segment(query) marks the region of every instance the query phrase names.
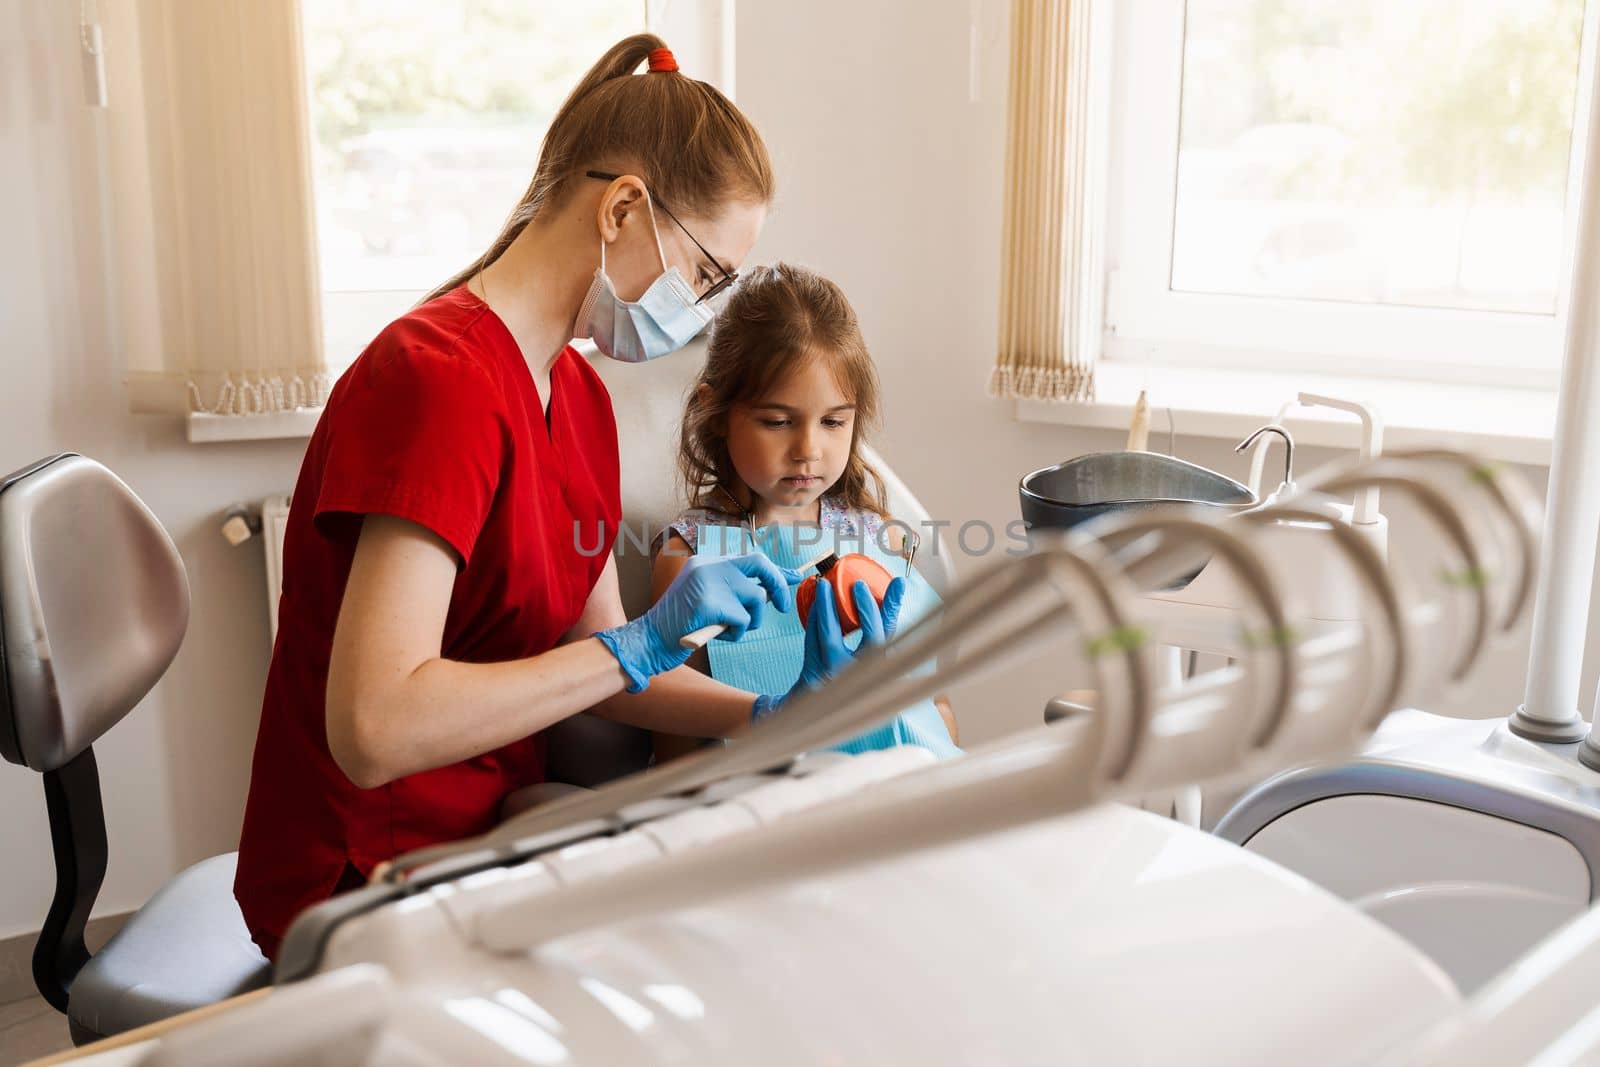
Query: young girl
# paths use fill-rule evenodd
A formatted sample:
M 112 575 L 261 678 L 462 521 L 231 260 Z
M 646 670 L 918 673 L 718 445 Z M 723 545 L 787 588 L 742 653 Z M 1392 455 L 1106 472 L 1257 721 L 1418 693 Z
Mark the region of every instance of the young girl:
M 690 507 L 657 539 L 652 595 L 659 598 L 696 552 L 702 525 L 741 526 L 755 530 L 777 526 L 809 527 L 837 532 L 844 545 L 875 541 L 891 552 L 903 552 L 907 527 L 888 516 L 882 479 L 860 455 L 859 446 L 880 415 L 878 379 L 852 307 L 837 285 L 809 269 L 781 263 L 748 271 L 714 324 L 705 367 L 687 403 L 681 430 L 679 467 Z M 658 734 L 658 759 L 675 755 L 698 742 Z M 957 727 L 947 699 L 936 702 L 952 743 L 957 741 Z M 704 652 L 689 662 L 707 670 Z

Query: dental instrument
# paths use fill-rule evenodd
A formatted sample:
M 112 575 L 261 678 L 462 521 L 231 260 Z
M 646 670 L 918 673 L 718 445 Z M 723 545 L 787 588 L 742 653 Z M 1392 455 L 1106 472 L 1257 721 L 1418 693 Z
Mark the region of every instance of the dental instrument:
M 905 538 L 903 548 L 903 556 L 905 564 L 902 576 L 909 578 L 916 555 L 921 543 L 921 535 L 916 531 L 908 527 L 903 527 Z

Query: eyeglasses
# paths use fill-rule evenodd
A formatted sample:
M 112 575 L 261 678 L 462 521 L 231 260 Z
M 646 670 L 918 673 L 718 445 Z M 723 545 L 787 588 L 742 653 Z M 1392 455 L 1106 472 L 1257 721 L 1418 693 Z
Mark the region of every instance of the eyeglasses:
M 721 272 L 722 278 L 714 283 L 696 302 L 697 304 L 711 302 L 734 284 L 738 277 L 738 272 L 729 272 L 693 235 L 673 213 L 658 199 L 653 199 L 654 206 L 659 207 L 684 233 L 701 253 Z M 621 175 L 591 170 L 586 172 L 587 177 L 611 182 L 618 179 Z

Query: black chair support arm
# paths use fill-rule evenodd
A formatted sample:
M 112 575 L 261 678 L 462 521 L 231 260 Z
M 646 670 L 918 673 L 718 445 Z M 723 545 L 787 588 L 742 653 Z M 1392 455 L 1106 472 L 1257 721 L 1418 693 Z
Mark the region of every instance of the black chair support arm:
M 55 770 L 43 774 L 56 871 L 56 884 L 53 899 L 34 951 L 32 965 L 35 984 L 46 1001 L 59 1011 L 66 1012 L 71 982 L 90 958 L 84 936 L 90 913 L 104 879 L 108 850 L 103 806 L 96 761 L 91 747 Z

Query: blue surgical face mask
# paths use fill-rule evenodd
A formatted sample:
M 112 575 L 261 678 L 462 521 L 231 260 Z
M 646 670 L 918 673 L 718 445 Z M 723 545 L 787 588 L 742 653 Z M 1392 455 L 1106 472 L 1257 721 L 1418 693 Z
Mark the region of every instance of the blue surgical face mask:
M 620 361 L 640 364 L 683 348 L 711 322 L 714 309 L 698 302 L 692 287 L 685 281 L 678 269 L 667 265 L 653 211 L 647 198 L 656 243 L 663 270 L 636 302 L 620 300 L 605 270 L 605 243 L 602 238 L 600 267 L 577 315 L 575 336 L 591 338 L 601 353 Z

